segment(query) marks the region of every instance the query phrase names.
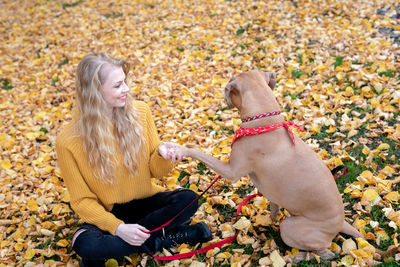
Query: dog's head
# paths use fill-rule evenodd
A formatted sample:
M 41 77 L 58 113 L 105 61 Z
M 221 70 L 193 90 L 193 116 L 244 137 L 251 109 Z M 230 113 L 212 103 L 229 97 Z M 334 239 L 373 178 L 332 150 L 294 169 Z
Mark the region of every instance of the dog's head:
M 240 74 L 231 78 L 225 88 L 225 99 L 227 103 L 229 108 L 235 107 L 241 110 L 242 103 L 242 99 L 245 92 L 249 90 L 271 90 L 275 88 L 276 82 L 276 74 L 273 72 L 265 72 L 257 70 L 252 70 Z

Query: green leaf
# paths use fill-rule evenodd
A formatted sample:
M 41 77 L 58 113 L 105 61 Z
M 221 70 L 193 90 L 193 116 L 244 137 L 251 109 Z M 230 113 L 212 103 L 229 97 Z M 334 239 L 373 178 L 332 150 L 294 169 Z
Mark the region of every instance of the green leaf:
M 62 6 L 63 9 L 74 7 L 83 2 L 83 0 L 78 0 L 80 1 L 77 1 L 73 3 L 69 4 L 70 3 L 63 3 Z
M 67 58 L 66 58 L 58 64 L 58 68 L 59 68 L 64 65 L 69 63 L 69 59 Z
M 334 64 L 335 68 L 342 65 L 343 59 L 343 57 L 339 56 L 338 55 L 335 59 L 335 63 Z
M 1 87 L 2 89 L 8 91 L 14 88 L 12 87 L 14 86 L 11 86 L 9 81 L 5 79 L 0 79 L 0 84 L 2 81 L 3 85 Z
M 245 29 L 241 28 L 236 31 L 236 35 L 238 36 L 244 33 L 245 31 Z

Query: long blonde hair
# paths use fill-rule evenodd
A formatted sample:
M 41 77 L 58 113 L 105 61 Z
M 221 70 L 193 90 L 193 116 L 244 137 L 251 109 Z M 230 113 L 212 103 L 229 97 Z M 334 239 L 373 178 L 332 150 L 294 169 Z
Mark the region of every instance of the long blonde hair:
M 126 61 L 113 58 L 105 54 L 102 53 L 98 54 L 89 54 L 82 59 L 78 66 L 76 76 L 76 90 L 77 104 L 80 114 L 77 123 L 79 133 L 83 140 L 85 152 L 87 153 L 90 166 L 94 170 L 94 174 L 103 182 L 113 184 L 116 178 L 115 171 L 115 149 L 117 149 L 115 144 L 116 140 L 123 159 L 123 165 L 133 174 L 137 173 L 139 163 L 138 159 L 144 139 L 142 134 L 143 130 L 139 120 L 138 113 L 133 105 L 132 96 L 128 93 L 125 106 L 118 108 L 113 108 L 111 120 L 107 115 L 108 109 L 107 104 L 102 95 L 102 83 L 104 83 L 106 76 L 102 70 L 105 65 L 110 65 L 122 68 L 126 76 L 129 72 L 130 66 Z

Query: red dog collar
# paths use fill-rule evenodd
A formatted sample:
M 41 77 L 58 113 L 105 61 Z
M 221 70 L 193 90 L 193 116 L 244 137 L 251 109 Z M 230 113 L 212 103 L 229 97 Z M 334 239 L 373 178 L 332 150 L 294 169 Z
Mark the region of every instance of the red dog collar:
M 231 147 L 232 147 L 236 140 L 243 136 L 247 136 L 263 134 L 263 133 L 270 132 L 282 127 L 285 127 L 290 135 L 294 145 L 295 145 L 295 142 L 294 135 L 289 126 L 294 126 L 300 130 L 300 131 L 304 132 L 304 131 L 300 126 L 296 124 L 292 121 L 288 121 L 279 124 L 269 125 L 263 127 L 251 128 L 241 128 L 236 131 L 235 134 L 234 138 L 232 142 Z
M 273 115 L 278 115 L 282 112 L 278 111 L 273 111 L 275 112 L 269 112 L 253 116 L 249 117 L 246 118 L 242 120 L 242 122 L 246 122 L 251 121 L 262 118 L 266 117 L 275 116 Z

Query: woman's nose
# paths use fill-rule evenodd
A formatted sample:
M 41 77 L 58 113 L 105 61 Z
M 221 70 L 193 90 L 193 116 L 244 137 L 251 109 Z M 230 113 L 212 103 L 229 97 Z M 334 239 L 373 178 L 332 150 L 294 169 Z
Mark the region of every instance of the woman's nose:
M 124 83 L 123 90 L 123 92 L 128 92 L 130 90 L 128 86 Z

